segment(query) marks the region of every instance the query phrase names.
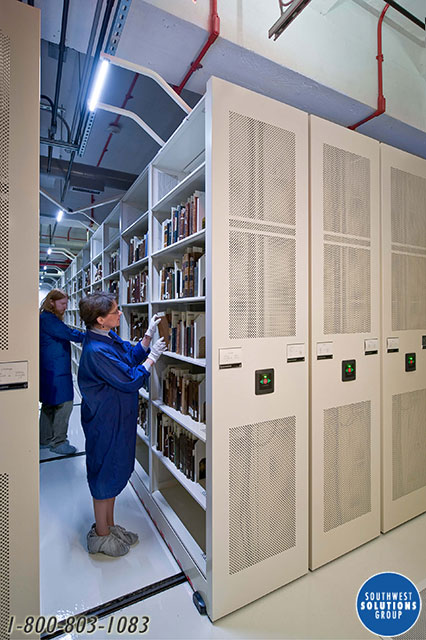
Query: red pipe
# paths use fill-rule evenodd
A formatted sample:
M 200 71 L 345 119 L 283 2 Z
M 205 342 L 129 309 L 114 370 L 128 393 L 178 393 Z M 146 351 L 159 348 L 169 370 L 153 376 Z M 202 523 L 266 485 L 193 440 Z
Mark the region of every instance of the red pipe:
M 348 127 L 350 130 L 354 130 L 368 121 L 384 113 L 386 109 L 386 100 L 383 94 L 383 72 L 382 65 L 384 58 L 382 51 L 382 25 L 385 14 L 390 5 L 386 4 L 379 18 L 377 30 L 377 54 L 376 58 L 378 62 L 378 101 L 377 110 L 371 115 L 357 123 Z
M 73 240 L 79 242 L 83 242 L 83 239 L 81 238 L 73 238 L 69 236 L 69 231 L 67 236 L 60 236 L 55 233 L 55 236 L 53 237 L 57 238 L 64 239 L 72 241 Z M 42 238 L 45 237 L 50 238 L 50 235 L 48 234 L 40 234 L 41 239 Z
M 133 97 L 132 92 L 134 88 L 139 75 L 140 74 L 135 73 L 134 77 L 122 103 L 121 108 L 125 108 L 129 100 Z M 105 144 L 98 161 L 95 167 L 99 167 L 104 156 L 108 149 L 109 144 L 111 140 L 113 133 L 111 132 L 108 137 Z M 121 115 L 117 115 L 115 119 L 112 124 L 114 126 L 118 125 Z M 91 203 L 92 205 L 95 201 L 93 194 L 91 194 Z M 94 221 L 94 211 L 95 210 L 91 209 L 91 217 Z M 93 222 L 89 225 L 93 227 Z
M 64 260 L 64 262 L 60 263 L 44 262 L 40 262 L 40 266 L 52 266 L 60 268 L 62 268 L 67 265 L 70 264 L 70 260 L 66 259 L 68 260 Z
M 220 19 L 217 12 L 217 0 L 210 0 L 209 35 L 207 40 L 196 59 L 192 63 L 188 71 L 180 85 L 175 89 L 179 96 L 184 87 L 191 76 L 196 70 L 202 67 L 200 62 L 208 50 L 220 34 Z

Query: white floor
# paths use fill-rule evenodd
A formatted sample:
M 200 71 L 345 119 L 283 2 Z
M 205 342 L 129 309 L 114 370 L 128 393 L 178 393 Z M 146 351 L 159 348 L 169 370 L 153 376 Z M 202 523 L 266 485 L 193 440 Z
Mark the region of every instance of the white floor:
M 144 616 L 149 616 L 149 627 L 144 637 L 160 640 L 172 639 L 264 639 L 268 638 L 291 639 L 348 639 L 358 640 L 375 637 L 360 624 L 355 611 L 356 594 L 364 581 L 373 574 L 383 571 L 396 571 L 404 574 L 419 586 L 426 583 L 426 513 L 352 552 L 212 624 L 207 617 L 199 615 L 192 603 L 192 592 L 188 584 L 182 584 L 114 614 L 112 633 L 107 633 L 110 617 L 98 620 L 105 628 L 89 634 L 67 634 L 66 639 L 96 638 L 104 640 L 141 637 L 140 633 L 117 633 L 115 625 L 121 616 L 138 616 L 141 630 Z M 58 459 L 40 465 L 41 502 L 40 507 L 41 535 L 41 611 L 43 615 L 56 615 L 61 618 L 78 613 L 180 572 L 178 567 L 130 486 L 117 499 L 117 522 L 139 533 L 140 541 L 125 557 L 114 559 L 99 555 L 90 556 L 85 549 L 85 536 L 93 521 L 91 501 L 85 478 L 85 455 L 72 458 Z M 71 443 L 76 444 L 79 410 L 78 405 L 73 410 Z

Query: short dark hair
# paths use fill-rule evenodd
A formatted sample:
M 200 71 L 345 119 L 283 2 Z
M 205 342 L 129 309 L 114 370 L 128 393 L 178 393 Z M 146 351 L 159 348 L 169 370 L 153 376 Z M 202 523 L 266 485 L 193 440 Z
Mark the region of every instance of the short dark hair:
M 116 299 L 114 294 L 100 291 L 88 295 L 79 301 L 79 306 L 80 316 L 88 329 L 91 329 L 97 322 L 97 317 L 106 317 L 110 312 Z

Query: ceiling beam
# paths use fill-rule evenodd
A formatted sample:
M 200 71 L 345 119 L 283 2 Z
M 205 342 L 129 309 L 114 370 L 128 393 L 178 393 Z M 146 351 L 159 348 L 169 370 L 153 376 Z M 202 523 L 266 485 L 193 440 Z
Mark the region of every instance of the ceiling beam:
M 83 178 L 87 181 L 92 180 L 98 182 L 103 181 L 105 187 L 114 189 L 125 192 L 129 189 L 138 176 L 134 174 L 97 167 L 95 167 L 79 163 L 73 163 L 73 176 Z M 56 176 L 65 179 L 69 162 L 70 161 L 53 158 L 51 168 L 50 175 Z M 48 160 L 46 156 L 40 156 L 40 172 L 47 175 L 47 166 Z

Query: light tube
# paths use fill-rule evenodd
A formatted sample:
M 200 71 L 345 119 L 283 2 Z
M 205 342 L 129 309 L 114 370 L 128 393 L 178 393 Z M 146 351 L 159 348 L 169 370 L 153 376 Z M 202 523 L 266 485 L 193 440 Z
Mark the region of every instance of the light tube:
M 90 111 L 94 111 L 96 109 L 107 73 L 109 65 L 108 61 L 104 59 L 98 69 L 95 79 L 94 84 L 91 95 L 88 102 L 88 107 Z
M 56 218 L 57 222 L 60 222 L 62 219 L 64 214 L 63 210 L 59 209 L 61 210 L 58 210 Z

